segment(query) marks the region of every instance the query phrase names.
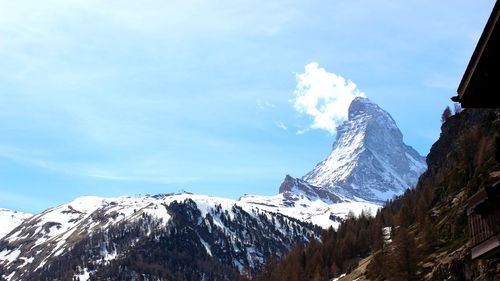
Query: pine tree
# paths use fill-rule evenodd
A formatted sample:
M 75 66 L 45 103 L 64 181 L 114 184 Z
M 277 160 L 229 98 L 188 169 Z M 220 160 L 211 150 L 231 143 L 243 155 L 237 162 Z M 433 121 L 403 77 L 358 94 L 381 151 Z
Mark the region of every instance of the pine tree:
M 417 248 L 415 244 L 415 239 L 413 235 L 409 232 L 407 228 L 403 227 L 399 227 L 397 231 L 392 245 L 393 247 L 390 255 L 390 275 L 386 277 L 390 280 L 407 280 L 409 281 L 416 280 L 417 254 Z

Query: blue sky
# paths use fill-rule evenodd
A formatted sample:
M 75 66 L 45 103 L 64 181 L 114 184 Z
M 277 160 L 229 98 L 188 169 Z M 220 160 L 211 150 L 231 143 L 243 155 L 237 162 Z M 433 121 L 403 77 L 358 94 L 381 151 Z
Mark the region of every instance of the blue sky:
M 450 102 L 495 1 L 415 1 L 346 1 L 342 0 L 316 1 L 241 1 L 237 0 L 191 1 L 102 1 L 82 0 L 16 1 L 0 0 L 0 207 L 36 212 L 86 194 L 105 196 L 164 193 L 185 190 L 198 193 L 235 198 L 246 193 L 271 195 L 276 193 L 285 174 L 301 177 L 328 154 L 335 135 L 332 125 L 342 121 L 342 114 L 322 112 L 318 115 L 297 103 L 297 98 L 304 93 L 300 83 L 308 64 L 319 77 L 342 77 L 356 85 L 350 93 L 362 93 L 390 112 L 403 132 L 406 142 L 425 155 L 439 135 L 441 112 Z

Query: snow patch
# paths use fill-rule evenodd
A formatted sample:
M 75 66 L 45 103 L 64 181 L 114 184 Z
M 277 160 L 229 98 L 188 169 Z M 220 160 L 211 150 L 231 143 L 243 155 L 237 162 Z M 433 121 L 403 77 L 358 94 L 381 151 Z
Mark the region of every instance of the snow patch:
M 2 208 L 0 208 L 0 239 L 5 236 L 18 226 L 23 222 L 33 216 L 32 214 L 15 211 L 10 210 Z
M 206 251 L 209 256 L 212 256 L 212 254 L 210 246 L 207 242 L 200 237 L 200 239 L 199 237 L 200 241 L 205 248 Z

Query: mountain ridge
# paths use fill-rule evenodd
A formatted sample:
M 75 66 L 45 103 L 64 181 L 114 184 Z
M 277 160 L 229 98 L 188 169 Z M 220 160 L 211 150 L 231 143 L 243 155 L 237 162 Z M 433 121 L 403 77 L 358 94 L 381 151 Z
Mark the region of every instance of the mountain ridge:
M 142 274 L 151 274 L 153 280 L 201 280 L 210 274 L 210 267 L 226 268 L 208 280 L 232 280 L 230 276 L 260 270 L 265 260 L 270 257 L 278 258 L 286 254 L 289 248 L 298 243 L 307 243 L 312 239 L 318 239 L 319 227 L 236 200 L 183 193 L 152 196 L 105 198 L 93 196 L 84 196 L 62 205 L 47 210 L 28 219 L 0 240 L 0 275 L 7 280 L 54 280 L 62 276 L 84 280 L 99 278 L 107 278 L 110 271 L 123 273 L 126 279 Z M 130 258 L 138 256 L 165 269 L 158 274 L 140 269 L 132 270 L 124 265 L 135 262 Z M 194 264 L 206 259 L 207 263 L 194 270 L 185 264 L 177 273 L 164 266 L 179 263 L 182 256 Z M 155 251 L 156 247 L 163 247 L 175 255 L 171 257 Z M 198 251 L 190 257 L 183 256 L 193 251 Z M 146 249 L 152 254 L 142 253 Z

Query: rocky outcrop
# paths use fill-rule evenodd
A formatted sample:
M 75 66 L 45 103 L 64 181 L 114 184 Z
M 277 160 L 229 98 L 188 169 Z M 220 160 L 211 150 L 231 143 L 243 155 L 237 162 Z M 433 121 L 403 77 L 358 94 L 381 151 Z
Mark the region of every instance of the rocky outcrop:
M 280 185 L 279 192 L 283 194 L 285 199 L 292 201 L 296 201 L 299 194 L 306 196 L 310 201 L 321 200 L 329 204 L 340 203 L 345 201 L 335 194 L 316 186 L 314 186 L 301 179 L 291 177 L 291 176 L 287 174 L 282 184 Z

